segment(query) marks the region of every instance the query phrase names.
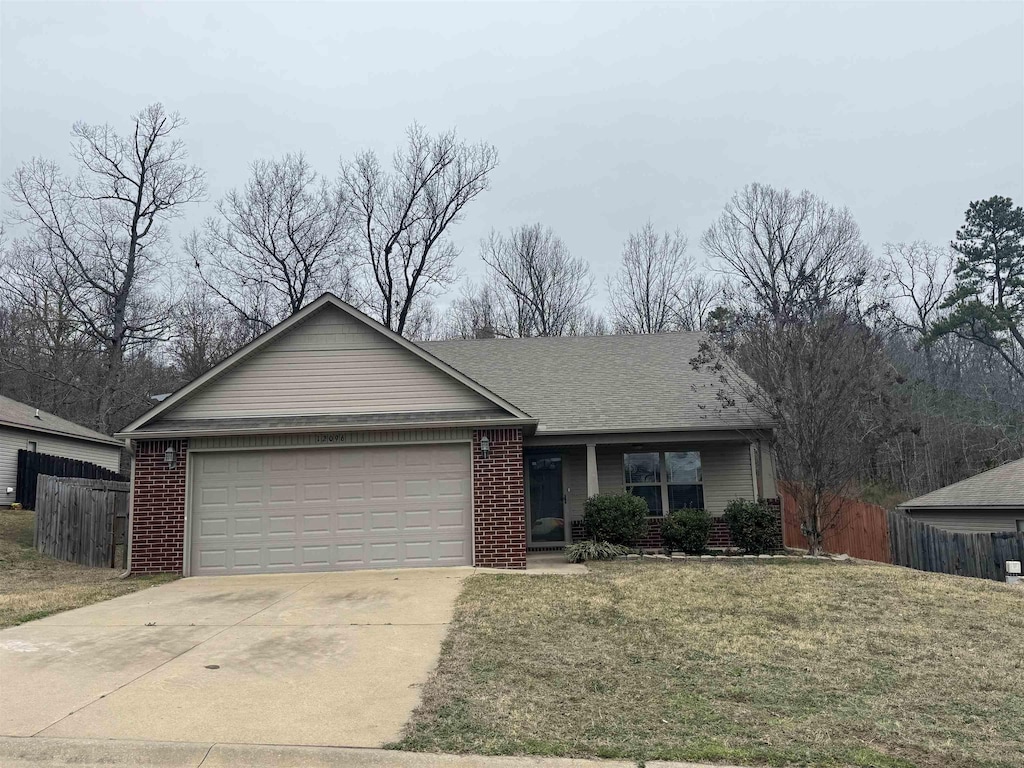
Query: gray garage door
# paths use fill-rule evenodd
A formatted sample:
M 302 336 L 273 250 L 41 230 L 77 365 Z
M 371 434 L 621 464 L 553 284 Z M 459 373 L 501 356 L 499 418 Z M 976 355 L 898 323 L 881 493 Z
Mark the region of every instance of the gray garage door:
M 470 453 L 467 444 L 191 453 L 192 483 L 190 512 L 192 516 L 191 575 L 308 571 L 471 564 L 471 494 Z

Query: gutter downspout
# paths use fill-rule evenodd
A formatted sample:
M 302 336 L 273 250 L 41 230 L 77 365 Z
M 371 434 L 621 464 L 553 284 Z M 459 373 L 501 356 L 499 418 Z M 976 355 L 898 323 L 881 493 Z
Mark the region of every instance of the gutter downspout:
M 134 500 L 136 457 L 133 440 L 130 438 L 124 438 L 124 446 L 130 457 L 130 484 L 128 500 L 128 522 L 125 545 L 127 548 L 127 568 L 119 578 L 125 578 L 131 575 L 134 509 Z

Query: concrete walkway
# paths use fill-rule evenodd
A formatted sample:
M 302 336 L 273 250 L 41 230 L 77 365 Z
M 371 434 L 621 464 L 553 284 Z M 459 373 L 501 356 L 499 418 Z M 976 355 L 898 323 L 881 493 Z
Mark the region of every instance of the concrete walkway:
M 0 737 L 0 764 L 7 768 L 151 768 L 293 768 L 299 766 L 306 768 L 635 768 L 636 762 L 558 758 L 504 757 L 416 753 L 369 749 L 180 742 L 174 743 Z M 647 768 L 703 768 L 693 763 L 651 761 L 646 763 Z M 715 768 L 736 768 L 718 764 Z
M 474 572 L 469 567 L 281 575 L 190 578 L 0 631 L 0 735 L 178 742 L 280 744 L 376 747 L 398 738 L 435 663 L 462 581 Z

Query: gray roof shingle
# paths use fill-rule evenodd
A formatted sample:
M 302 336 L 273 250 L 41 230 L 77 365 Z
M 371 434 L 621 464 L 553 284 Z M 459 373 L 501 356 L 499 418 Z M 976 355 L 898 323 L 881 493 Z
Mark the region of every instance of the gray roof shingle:
M 771 427 L 771 421 L 764 413 L 744 401 L 735 406 L 719 410 L 716 395 L 722 389 L 712 373 L 694 370 L 689 361 L 697 354 L 705 334 L 681 332 L 646 335 L 624 335 L 440 341 L 420 343 L 423 348 L 539 420 L 543 432 L 576 432 L 734 429 Z
M 37 419 L 35 407 L 0 395 L 0 425 L 29 430 L 34 430 L 121 446 L 120 442 L 104 434 L 41 410 Z
M 1015 507 L 1024 508 L 1024 457 L 984 472 L 964 480 L 900 504 L 900 508 L 920 508 Z

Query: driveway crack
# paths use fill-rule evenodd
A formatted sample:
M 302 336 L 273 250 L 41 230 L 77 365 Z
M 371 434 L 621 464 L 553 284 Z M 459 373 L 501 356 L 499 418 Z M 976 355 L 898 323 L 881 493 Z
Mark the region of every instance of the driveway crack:
M 195 768 L 202 768 L 202 766 L 206 761 L 215 746 L 218 744 L 213 742 L 207 750 L 199 764 Z

